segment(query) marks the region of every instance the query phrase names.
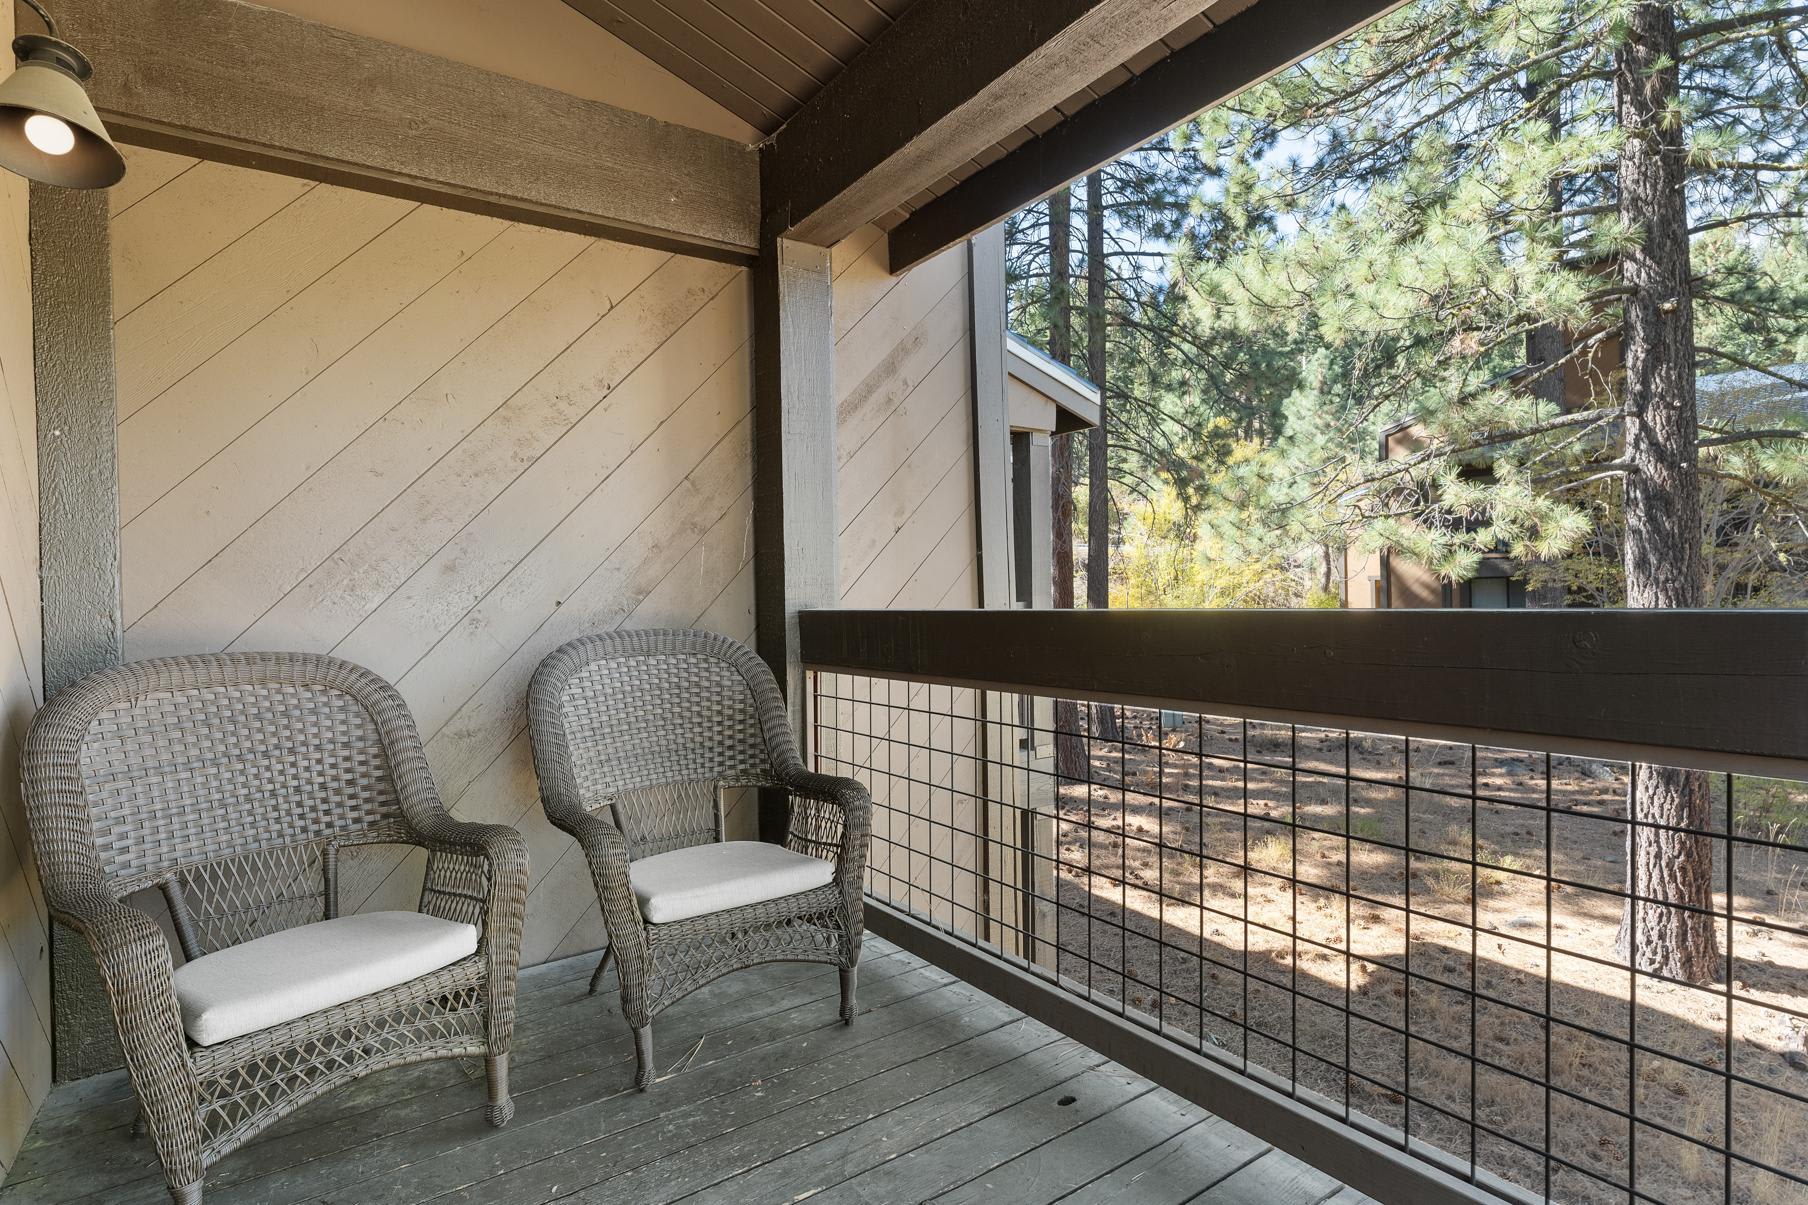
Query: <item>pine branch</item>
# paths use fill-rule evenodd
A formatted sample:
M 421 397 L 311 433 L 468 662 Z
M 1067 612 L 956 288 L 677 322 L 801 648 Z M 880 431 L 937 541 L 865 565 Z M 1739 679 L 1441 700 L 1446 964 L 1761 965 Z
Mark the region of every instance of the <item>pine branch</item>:
M 1808 211 L 1798 210 L 1774 210 L 1753 213 L 1739 214 L 1713 220 L 1691 227 L 1688 233 L 1694 235 L 1743 223 L 1776 220 L 1799 219 L 1808 216 Z
M 1623 415 L 1623 409 L 1611 408 L 1571 412 L 1553 419 L 1504 432 L 1492 432 L 1479 436 L 1475 440 L 1457 444 L 1435 445 L 1403 460 L 1388 462 L 1388 469 L 1360 478 L 1343 488 L 1346 493 L 1401 475 L 1430 461 L 1514 442 L 1567 427 L 1598 424 Z
M 1698 344 L 1696 350 L 1700 354 L 1706 354 L 1737 365 L 1742 368 L 1756 372 L 1800 391 L 1808 391 L 1808 382 L 1797 381 L 1774 370 L 1714 347 Z
M 1579 479 L 1552 487 L 1549 492 L 1553 494 L 1565 492 L 1605 480 L 1625 477 L 1632 471 L 1633 465 L 1616 461 L 1615 463 Z
M 1765 429 L 1744 431 L 1697 440 L 1697 448 L 1703 448 L 1758 441 L 1779 440 L 1789 441 L 1808 440 L 1808 431 L 1789 429 Z
M 1798 4 L 1769 9 L 1702 23 L 1680 29 L 1676 33 L 1676 40 L 1680 44 L 1763 25 L 1771 25 L 1800 17 L 1808 16 L 1808 4 Z
M 1808 172 L 1808 162 L 1796 162 L 1737 160 L 1709 160 L 1701 166 L 1707 170 L 1722 171 L 1738 171 L 1768 173 L 1783 173 Z

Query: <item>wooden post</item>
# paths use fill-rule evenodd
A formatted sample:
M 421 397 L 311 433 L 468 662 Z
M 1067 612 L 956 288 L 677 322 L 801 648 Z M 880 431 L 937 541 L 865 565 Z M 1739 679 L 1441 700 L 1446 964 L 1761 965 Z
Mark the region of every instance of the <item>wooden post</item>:
M 29 228 L 40 494 L 40 543 L 44 693 L 47 700 L 92 672 L 119 663 L 122 648 L 118 517 L 117 414 L 108 200 L 105 191 L 73 191 L 35 183 L 30 188 Z M 79 1078 L 121 1065 L 122 1060 L 105 991 L 85 940 L 59 924 L 52 927 L 53 1065 L 57 1081 Z
M 1012 542 L 1009 499 L 1010 455 L 1006 389 L 1005 344 L 1005 231 L 1001 224 L 977 234 L 968 245 L 976 490 L 976 531 L 979 561 L 980 607 L 1009 608 L 1012 603 L 1010 576 Z
M 785 693 L 794 730 L 807 748 L 808 700 L 799 654 L 797 614 L 804 609 L 838 604 L 837 563 L 835 412 L 833 365 L 832 275 L 829 249 L 780 238 L 767 239 L 754 269 L 754 316 L 756 627 L 758 647 Z M 783 840 L 784 801 L 762 796 L 759 827 L 763 840 Z
M 1012 605 L 1012 525 L 1005 336 L 1005 231 L 999 224 L 980 233 L 968 242 L 970 348 L 975 476 L 975 530 L 979 575 L 979 605 L 988 609 L 1009 609 Z M 1025 927 L 1018 903 L 1017 860 L 1007 854 L 1016 838 L 1013 808 L 1009 807 L 1015 744 L 1005 724 L 1014 717 L 1017 696 L 993 691 L 978 691 L 981 809 L 977 851 L 983 912 L 990 925 L 989 940 L 1014 953 L 1020 952 L 1017 936 Z

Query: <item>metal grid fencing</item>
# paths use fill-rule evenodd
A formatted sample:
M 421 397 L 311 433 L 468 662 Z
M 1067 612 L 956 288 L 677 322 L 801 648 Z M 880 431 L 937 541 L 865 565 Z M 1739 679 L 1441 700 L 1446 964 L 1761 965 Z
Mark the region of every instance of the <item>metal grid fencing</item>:
M 811 747 L 819 770 L 865 780 L 876 801 L 868 893 L 1045 980 L 1506 1198 L 1590 1202 L 1808 1203 L 1808 783 L 1633 767 L 1624 763 L 1180 712 L 1101 706 L 918 682 L 818 672 Z

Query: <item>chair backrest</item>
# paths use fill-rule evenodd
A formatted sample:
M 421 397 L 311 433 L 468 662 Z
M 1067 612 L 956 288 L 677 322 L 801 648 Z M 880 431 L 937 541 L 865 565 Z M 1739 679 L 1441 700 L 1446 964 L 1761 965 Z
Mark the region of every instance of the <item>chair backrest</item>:
M 712 633 L 687 630 L 625 630 L 578 638 L 548 656 L 536 672 L 529 699 L 537 764 L 544 774 L 565 774 L 586 809 L 611 808 L 633 858 L 718 840 L 717 793 L 721 788 L 772 783 L 775 771 L 801 764 L 777 685 L 763 661 L 743 644 Z
M 328 915 L 337 843 L 406 830 L 391 758 L 394 743 L 419 740 L 393 687 L 362 667 L 321 655 L 259 653 L 181 657 L 129 663 L 91 676 L 55 697 L 38 715 L 27 743 L 24 789 L 38 857 L 48 879 L 62 873 L 97 874 L 120 894 L 155 884 L 170 892 L 185 943 L 201 953 Z

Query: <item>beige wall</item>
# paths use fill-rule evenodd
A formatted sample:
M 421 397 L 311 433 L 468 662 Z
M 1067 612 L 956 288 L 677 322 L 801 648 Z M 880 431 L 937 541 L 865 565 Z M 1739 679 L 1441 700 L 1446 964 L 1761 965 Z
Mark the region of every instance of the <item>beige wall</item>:
M 524 956 L 529 963 L 598 947 L 604 939 L 587 871 L 573 844 L 541 819 L 524 725 L 524 688 L 540 658 L 573 635 L 614 626 L 705 626 L 745 640 L 753 634 L 748 277 L 739 269 L 156 152 L 133 150 L 112 218 L 120 387 L 122 574 L 128 657 L 222 649 L 314 649 L 365 663 L 396 682 L 416 712 L 444 798 L 460 817 L 515 824 L 528 834 L 535 872 Z M 957 249 L 896 280 L 886 276 L 877 232 L 865 231 L 835 251 L 842 577 L 849 606 L 973 606 L 975 591 L 965 253 Z M 392 859 L 346 875 L 346 907 L 407 906 L 419 869 Z M 730 823 L 750 833 L 754 810 L 741 805 Z
M 643 56 L 560 0 L 264 0 L 265 5 L 358 34 L 402 45 L 576 95 L 749 143 L 760 140 L 757 131 L 714 101 Z
M 524 727 L 526 682 L 543 655 L 577 634 L 617 626 L 705 626 L 742 639 L 752 635 L 749 289 L 742 269 L 154 152 L 135 151 L 113 218 L 120 390 L 122 573 L 128 657 L 231 648 L 327 650 L 370 666 L 397 683 L 415 712 L 444 798 L 460 817 L 518 825 L 529 836 L 535 873 L 525 953 L 528 962 L 601 943 L 588 876 L 571 843 L 541 818 Z M 347 907 L 407 906 L 418 883 L 418 868 L 383 862 L 346 877 Z
M 870 227 L 836 248 L 835 319 L 837 334 L 839 571 L 844 606 L 882 609 L 970 608 L 978 605 L 968 269 L 965 247 L 959 246 L 895 279 L 885 274 L 885 241 Z M 825 691 L 848 699 L 823 706 L 823 747 L 836 772 L 853 773 L 867 783 L 876 801 L 871 855 L 874 891 L 970 932 L 977 893 L 976 787 L 977 692 L 828 676 Z
M 41 700 L 41 650 L 37 544 L 37 471 L 27 224 L 27 185 L 20 177 L 0 171 L 0 506 L 5 510 L 0 522 L 0 647 L 0 938 L 0 1177 L 9 1168 L 37 1106 L 51 1083 L 47 913 L 29 850 L 23 808 L 18 789 L 20 749 L 31 718 Z M 11 0 L 0 0 L 0 33 L 10 42 L 13 21 Z
M 911 609 L 977 606 L 967 265 L 965 246 L 957 246 L 896 279 L 885 274 L 885 241 L 869 226 L 834 249 L 838 479 L 837 509 L 840 532 L 839 578 L 843 604 L 849 607 Z
M 323 650 L 367 664 L 398 684 L 417 716 L 441 790 L 458 816 L 520 825 L 531 842 L 534 880 L 524 955 L 531 962 L 596 948 L 605 941 L 583 858 L 540 817 L 524 723 L 525 685 L 540 659 L 574 634 L 618 626 L 705 626 L 745 640 L 752 635 L 749 283 L 743 270 L 212 163 L 132 149 L 127 181 L 113 196 L 119 363 L 119 497 L 128 658 L 204 650 Z M 841 572 L 849 606 L 974 606 L 976 582 L 965 256 L 959 249 L 892 280 L 871 229 L 834 250 Z M 393 859 L 347 877 L 347 906 L 407 906 L 419 869 Z M 755 818 L 744 804 L 731 822 L 748 833 Z

